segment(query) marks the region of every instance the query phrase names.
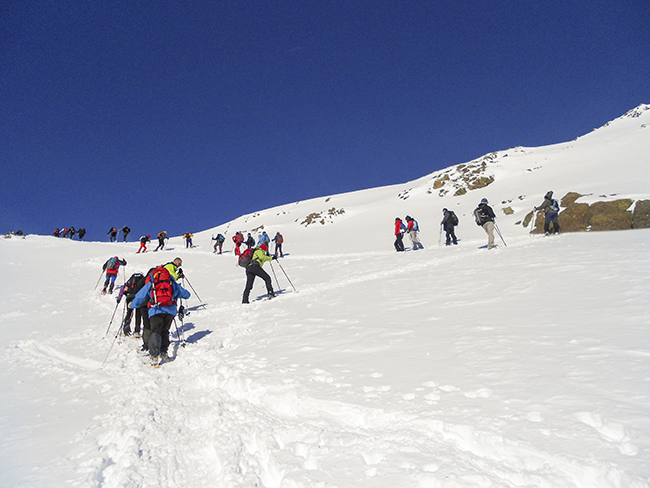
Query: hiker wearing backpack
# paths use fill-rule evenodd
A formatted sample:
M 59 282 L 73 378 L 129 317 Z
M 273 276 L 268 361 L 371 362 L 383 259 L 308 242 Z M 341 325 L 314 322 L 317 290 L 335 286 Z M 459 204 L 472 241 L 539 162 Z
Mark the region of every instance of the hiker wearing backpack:
M 118 304 L 124 296 L 126 300 L 126 314 L 122 326 L 122 331 L 123 335 L 127 336 L 131 335 L 131 330 L 130 325 L 134 309 L 128 307 L 133 300 L 137 293 L 145 285 L 145 276 L 140 273 L 134 273 L 125 283 L 121 288 L 117 300 Z M 146 305 L 135 309 L 135 319 L 134 338 L 140 338 L 141 328 L 142 321 L 149 330 L 148 324 L 149 320 Z
M 121 230 L 123 234 L 123 242 L 125 242 L 127 241 L 127 237 L 131 230 L 130 229 L 128 226 L 124 226 Z
M 240 246 L 244 241 L 243 235 L 239 230 L 232 238 L 233 241 L 235 246 L 235 255 L 240 256 L 241 254 L 241 250 Z
M 455 213 L 443 207 L 443 218 L 441 223 L 446 233 L 446 245 L 449 246 L 453 242 L 454 245 L 457 245 L 457 238 L 455 234 L 454 228 L 458 223 L 458 219 Z
M 274 298 L 275 296 L 272 286 L 271 277 L 261 268 L 265 262 L 277 259 L 275 256 L 268 256 L 268 248 L 266 244 L 263 244 L 259 247 L 248 249 L 241 255 L 239 262 L 240 266 L 245 267 L 247 279 L 242 301 L 243 304 L 248 304 L 250 293 L 253 287 L 254 281 L 256 276 L 262 278 L 266 286 L 268 298 Z
M 266 249 L 268 250 L 268 246 L 270 245 L 270 239 L 266 231 L 265 231 L 260 235 L 257 246 L 258 248 L 262 246 L 262 245 L 266 245 Z M 267 253 L 268 255 L 268 251 L 266 251 Z
M 68 229 L 64 227 L 61 231 L 60 235 L 62 236 L 60 237 L 67 238 L 68 236 Z
M 218 254 L 222 254 L 222 249 L 225 238 L 223 235 L 219 233 L 216 237 L 213 234 L 212 239 L 215 243 L 213 247 L 215 253 L 216 252 L 218 247 Z
M 246 241 L 244 242 L 247 246 L 248 250 L 249 249 L 255 246 L 255 240 L 252 236 L 250 232 L 249 234 L 248 232 Z
M 162 231 L 157 235 L 159 244 L 158 245 L 154 251 L 155 252 L 164 249 L 165 241 L 167 238 L 167 233 L 166 231 Z
M 139 240 L 140 242 L 140 246 L 137 252 L 138 253 L 143 252 L 143 253 L 147 251 L 147 243 L 150 242 L 150 235 L 145 235 L 147 236 L 141 236 Z
M 58 238 L 60 235 L 60 229 L 58 228 L 56 228 L 52 235 L 53 235 L 53 236 Z
M 545 195 L 543 203 L 539 207 L 535 207 L 535 210 L 544 210 L 545 214 L 544 231 L 547 236 L 550 234 L 550 224 L 553 223 L 553 234 L 560 234 L 560 229 L 558 220 L 558 216 L 560 208 L 559 203 L 553 198 L 553 192 L 550 191 Z
M 396 238 L 394 245 L 396 251 L 400 252 L 404 251 L 403 236 L 406 229 L 401 219 L 398 216 L 395 220 L 395 225 L 394 234 Z
M 487 198 L 483 198 L 478 207 L 474 210 L 474 214 L 477 225 L 482 226 L 488 236 L 488 249 L 492 249 L 495 247 L 494 240 L 494 235 L 495 221 L 496 217 L 491 207 L 489 207 Z
M 126 260 L 121 260 L 116 256 L 115 256 L 108 259 L 104 264 L 103 269 L 106 273 L 106 278 L 103 287 L 102 293 L 104 296 L 107 292 L 107 287 L 109 288 L 108 293 L 111 294 L 113 293 L 114 286 L 119 270 L 120 265 L 126 266 L 127 264 Z
M 159 266 L 148 271 L 143 287 L 139 290 L 128 308 L 136 309 L 142 306 L 148 300 L 148 311 L 150 331 L 146 342 L 153 365 L 159 365 L 159 360 L 163 361 L 168 359 L 169 338 L 169 331 L 172 323 L 178 311 L 176 304 L 178 299 L 188 299 L 191 293 L 179 285 L 165 266 Z
M 179 256 L 172 261 L 164 265 L 164 266 L 170 273 L 174 278 L 177 281 L 183 277 L 183 271 L 181 268 L 182 264 L 182 260 Z
M 116 238 L 118 230 L 117 232 L 116 228 L 112 227 L 107 233 L 107 235 L 111 236 L 109 238 L 109 242 L 116 242 L 117 238 Z
M 79 229 L 77 233 L 78 233 L 78 239 L 81 240 L 82 240 L 86 233 L 86 229 L 84 228 L 80 228 L 82 229 Z
M 186 248 L 192 248 L 194 247 L 192 241 L 193 234 L 192 234 L 188 232 L 183 235 L 183 239 L 185 239 L 186 243 Z
M 74 227 L 70 227 L 69 230 L 69 235 L 70 239 L 73 239 L 76 232 L 75 228 Z
M 277 259 L 279 253 L 280 257 L 283 257 L 282 247 L 283 241 L 283 236 L 278 232 L 276 232 L 276 234 L 272 241 L 275 243 L 275 250 L 274 255 Z
M 423 245 L 420 242 L 419 238 L 417 234 L 419 230 L 419 226 L 416 220 L 411 217 L 407 215 L 406 217 L 407 225 L 407 231 L 409 235 L 412 242 L 412 249 L 414 250 L 423 249 Z

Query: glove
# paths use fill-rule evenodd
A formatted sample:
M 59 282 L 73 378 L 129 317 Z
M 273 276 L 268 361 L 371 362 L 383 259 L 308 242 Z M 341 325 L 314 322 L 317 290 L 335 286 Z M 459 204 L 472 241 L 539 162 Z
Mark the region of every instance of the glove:
M 116 297 L 116 302 L 119 304 L 121 301 L 121 296 L 117 296 L 119 297 Z
M 179 278 L 183 278 L 184 276 L 184 274 L 182 268 L 178 268 L 177 270 L 177 274 Z
M 184 316 L 184 306 L 181 305 L 179 308 L 178 313 L 178 318 L 182 320 Z
M 273 255 L 275 256 L 272 256 L 272 260 L 277 260 L 277 256 Z

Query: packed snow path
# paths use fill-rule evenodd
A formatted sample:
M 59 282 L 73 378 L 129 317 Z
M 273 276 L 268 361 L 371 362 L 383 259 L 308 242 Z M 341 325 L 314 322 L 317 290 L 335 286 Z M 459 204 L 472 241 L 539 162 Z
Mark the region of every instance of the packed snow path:
M 385 252 L 291 255 L 280 262 L 299 291 L 295 294 L 276 262 L 273 268 L 283 291 L 277 299 L 240 305 L 245 276 L 229 253 L 219 257 L 202 248 L 136 255 L 125 246 L 94 243 L 80 244 L 35 237 L 1 243 L 8 279 L 2 283 L 4 347 L 2 351 L 1 456 L 0 480 L 4 486 L 188 487 L 606 487 L 647 487 L 650 474 L 650 319 L 647 294 L 650 287 L 649 231 L 514 238 L 507 249 L 477 249 L 484 242 L 462 241 L 461 246 L 404 253 Z M 147 366 L 136 340 L 118 337 L 104 368 L 100 370 L 120 320 L 121 306 L 108 337 L 103 339 L 116 301 L 93 290 L 102 262 L 116 250 L 129 261 L 127 275 L 183 253 L 184 269 L 207 306 L 192 298 L 183 331 L 186 347 L 173 334 L 173 361 L 156 370 Z M 251 298 L 263 294 L 262 284 L 257 282 Z

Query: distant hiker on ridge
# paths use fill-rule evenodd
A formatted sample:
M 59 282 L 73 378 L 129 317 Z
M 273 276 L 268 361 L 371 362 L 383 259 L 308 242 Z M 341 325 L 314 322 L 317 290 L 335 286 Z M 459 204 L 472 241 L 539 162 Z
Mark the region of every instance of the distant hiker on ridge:
M 457 217 L 455 213 L 443 207 L 443 218 L 441 223 L 446 233 L 446 245 L 449 246 L 453 242 L 454 245 L 457 245 L 457 239 L 454 228 L 459 222 Z
M 482 226 L 488 236 L 488 249 L 492 249 L 495 247 L 494 240 L 494 235 L 495 221 L 496 217 L 491 207 L 488 206 L 488 200 L 483 197 L 478 207 L 474 210 L 474 214 L 477 225 Z
M 55 230 L 52 235 L 55 237 L 59 237 L 60 235 L 60 229 L 58 228 L 56 229 Z
M 73 239 L 76 232 L 75 228 L 74 227 L 70 227 L 69 230 L 69 235 L 70 239 Z
M 116 228 L 112 227 L 107 233 L 110 237 L 109 236 L 109 241 L 112 242 L 116 242 L 117 231 Z
M 186 248 L 192 248 L 194 247 L 192 241 L 193 234 L 192 234 L 188 232 L 183 235 L 183 239 L 185 239 L 186 243 Z
M 162 231 L 157 235 L 159 244 L 154 251 L 155 252 L 164 249 L 165 241 L 166 238 L 167 240 L 167 233 L 166 231 Z
M 126 260 L 121 260 L 116 256 L 108 259 L 103 265 L 103 269 L 106 273 L 106 277 L 103 288 L 102 293 L 104 296 L 107 291 L 107 287 L 109 287 L 108 293 L 112 294 L 114 286 L 119 270 L 120 265 L 126 266 L 127 264 Z
M 81 240 L 82 240 L 86 233 L 86 229 L 84 228 L 82 228 L 78 230 L 78 239 Z
M 396 251 L 400 252 L 404 251 L 403 236 L 406 229 L 401 219 L 398 216 L 395 220 L 395 224 L 394 233 L 396 239 L 394 243 L 394 248 L 395 246 Z
M 131 231 L 129 227 L 125 226 L 121 229 L 121 230 L 123 234 L 123 242 L 125 242 L 127 241 L 127 237 L 130 232 Z
M 550 191 L 545 195 L 543 203 L 539 207 L 535 207 L 535 210 L 544 210 L 545 212 L 544 216 L 545 220 L 544 225 L 544 231 L 547 236 L 550 234 L 550 224 L 553 223 L 553 234 L 560 234 L 560 229 L 558 219 L 558 215 L 560 208 L 559 203 L 553 198 L 553 192 Z
M 216 242 L 215 243 L 213 247 L 215 253 L 216 253 L 218 248 L 218 254 L 222 254 L 222 249 L 225 238 L 222 234 L 219 233 L 216 237 L 212 236 L 212 240 Z
M 138 253 L 143 252 L 143 253 L 147 251 L 147 243 L 150 242 L 150 235 L 145 235 L 147 236 L 141 236 L 139 240 L 140 242 L 140 246 L 137 252 Z

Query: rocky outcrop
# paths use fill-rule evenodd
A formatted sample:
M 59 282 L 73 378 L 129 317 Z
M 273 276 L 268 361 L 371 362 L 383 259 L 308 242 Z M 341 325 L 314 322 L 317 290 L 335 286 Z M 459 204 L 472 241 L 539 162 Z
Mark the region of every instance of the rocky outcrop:
M 596 202 L 590 205 L 586 203 L 577 203 L 578 198 L 585 196 L 574 192 L 569 192 L 560 201 L 561 210 L 558 217 L 561 232 L 599 231 L 610 230 L 623 230 L 635 228 L 650 228 L 650 200 L 637 201 L 633 211 L 629 210 L 635 202 L 631 199 L 622 199 L 611 201 L 604 201 Z M 533 233 L 544 233 L 544 216 L 542 212 L 536 212 Z M 533 216 L 533 211 L 524 218 L 523 225 L 527 226 Z

